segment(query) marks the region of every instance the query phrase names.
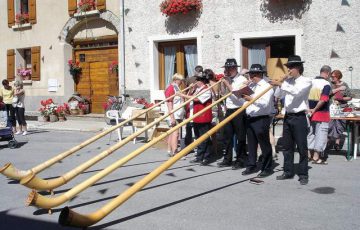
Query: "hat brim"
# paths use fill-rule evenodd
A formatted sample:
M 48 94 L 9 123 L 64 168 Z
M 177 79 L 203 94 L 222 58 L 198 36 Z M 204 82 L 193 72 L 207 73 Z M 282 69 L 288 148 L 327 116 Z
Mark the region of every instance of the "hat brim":
M 300 65 L 306 62 L 304 61 L 294 61 L 292 62 L 288 62 L 283 65 L 288 66 L 295 66 Z
M 266 71 L 249 71 L 244 74 L 251 74 L 262 73 L 266 73 Z
M 238 67 L 242 67 L 239 65 L 235 65 L 227 66 L 225 65 L 220 68 L 225 68 Z

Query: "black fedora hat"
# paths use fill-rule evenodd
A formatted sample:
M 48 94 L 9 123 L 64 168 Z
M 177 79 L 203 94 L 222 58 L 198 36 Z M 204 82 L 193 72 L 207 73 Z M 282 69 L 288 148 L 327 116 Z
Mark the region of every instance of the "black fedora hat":
M 230 58 L 226 60 L 225 65 L 220 68 L 235 67 L 239 67 L 241 66 L 237 65 L 236 59 L 232 58 Z
M 303 63 L 305 62 L 303 61 L 302 61 L 300 56 L 296 55 L 290 55 L 288 58 L 288 62 L 283 65 L 288 66 L 297 66 L 302 64 Z
M 258 64 L 252 64 L 248 72 L 247 73 L 247 74 L 260 73 L 264 73 L 267 71 L 263 70 L 263 69 L 262 65 Z

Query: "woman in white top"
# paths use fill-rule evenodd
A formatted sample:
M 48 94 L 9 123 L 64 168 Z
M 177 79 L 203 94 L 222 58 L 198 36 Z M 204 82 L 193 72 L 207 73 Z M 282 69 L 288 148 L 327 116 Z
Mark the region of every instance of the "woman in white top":
M 166 88 L 165 93 L 165 97 L 168 98 L 180 91 L 180 87 L 183 82 L 184 78 L 183 75 L 177 73 L 173 75 L 172 79 L 172 83 Z M 174 132 L 168 136 L 168 151 L 170 151 L 170 156 L 176 155 L 177 151 L 178 139 L 179 135 L 179 131 Z M 183 107 L 172 114 L 168 117 L 168 124 L 170 128 L 176 126 L 176 124 L 180 122 L 184 117 L 184 115 L 185 111 Z M 169 112 L 176 108 L 181 104 L 183 103 L 183 99 L 179 96 L 174 96 L 171 100 L 167 101 L 167 112 Z
M 13 103 L 13 107 L 15 108 L 16 119 L 19 125 L 18 131 L 14 134 L 20 135 L 18 134 L 27 135 L 27 124 L 25 118 L 25 107 L 24 103 L 25 97 L 25 90 L 23 89 L 23 85 L 21 81 L 15 81 L 14 85 L 15 89 L 14 93 L 14 97 L 17 97 L 18 99 L 16 103 Z

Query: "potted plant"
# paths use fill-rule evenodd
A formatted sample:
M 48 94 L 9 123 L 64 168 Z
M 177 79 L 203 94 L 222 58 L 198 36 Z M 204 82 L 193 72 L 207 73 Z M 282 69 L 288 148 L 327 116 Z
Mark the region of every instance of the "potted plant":
M 23 80 L 30 80 L 31 78 L 32 72 L 31 68 L 23 68 L 21 67 L 17 69 L 17 75 Z
M 78 106 L 79 110 L 79 114 L 82 115 L 86 114 L 87 106 L 86 107 L 85 103 L 79 102 Z
M 80 0 L 78 3 L 78 12 L 86 12 L 91 10 L 95 10 L 96 6 L 95 0 Z
M 15 16 L 15 23 L 19 25 L 21 25 L 29 22 L 29 14 L 27 13 L 17 13 Z
M 169 16 L 180 14 L 186 14 L 190 12 L 191 11 L 201 11 L 202 9 L 202 1 L 200 0 L 164 0 L 160 5 L 160 10 L 164 15 Z
M 116 74 L 117 76 L 118 74 L 118 62 L 117 61 L 113 61 L 110 66 L 109 69 L 111 72 Z
M 68 109 L 68 105 L 65 103 L 62 105 L 57 106 L 56 110 L 57 116 L 58 114 L 59 121 L 65 121 L 65 117 L 69 110 Z
M 68 62 L 69 70 L 69 71 L 73 78 L 75 84 L 77 85 L 79 83 L 81 72 L 82 74 L 82 67 L 81 69 L 79 61 L 74 62 L 71 58 Z

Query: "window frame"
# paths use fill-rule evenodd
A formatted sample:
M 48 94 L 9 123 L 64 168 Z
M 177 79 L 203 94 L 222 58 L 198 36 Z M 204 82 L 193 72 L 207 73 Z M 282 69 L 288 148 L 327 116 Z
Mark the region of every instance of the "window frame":
M 189 45 L 196 45 L 198 50 L 197 42 L 195 38 L 190 40 L 181 40 L 165 42 L 159 42 L 158 44 L 159 60 L 159 73 L 158 77 L 159 83 L 159 88 L 160 90 L 164 90 L 166 86 L 165 83 L 165 61 L 164 48 L 169 47 L 176 47 L 176 55 L 175 59 L 176 67 L 176 72 L 181 74 L 185 76 L 185 67 L 186 63 L 185 56 L 184 46 Z

